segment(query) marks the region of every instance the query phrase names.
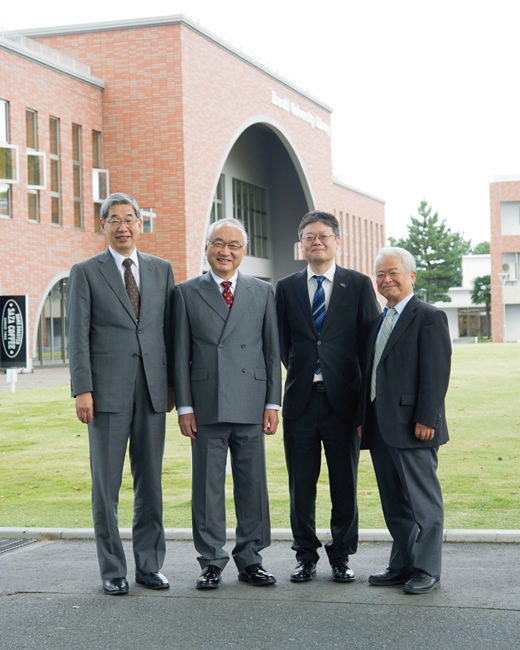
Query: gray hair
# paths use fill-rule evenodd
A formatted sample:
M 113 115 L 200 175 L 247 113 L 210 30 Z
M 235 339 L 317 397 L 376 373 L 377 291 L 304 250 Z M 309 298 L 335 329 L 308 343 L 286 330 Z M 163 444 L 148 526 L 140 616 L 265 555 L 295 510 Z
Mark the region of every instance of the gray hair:
M 206 233 L 206 241 L 212 241 L 215 230 L 221 226 L 225 225 L 234 227 L 238 229 L 242 233 L 244 241 L 244 245 L 247 246 L 248 242 L 248 237 L 247 232 L 244 225 L 242 221 L 234 218 L 227 218 L 218 220 L 211 224 L 209 226 Z
M 137 219 L 141 219 L 141 210 L 136 200 L 128 194 L 116 192 L 109 195 L 102 204 L 100 210 L 100 218 L 105 222 L 107 218 L 110 210 L 113 205 L 123 205 L 127 204 L 132 206 L 135 212 Z
M 400 247 L 384 247 L 379 250 L 376 256 L 374 264 L 375 273 L 377 274 L 377 266 L 382 260 L 388 257 L 398 257 L 402 262 L 406 270 L 410 273 L 416 271 L 416 263 L 414 258 L 409 251 Z

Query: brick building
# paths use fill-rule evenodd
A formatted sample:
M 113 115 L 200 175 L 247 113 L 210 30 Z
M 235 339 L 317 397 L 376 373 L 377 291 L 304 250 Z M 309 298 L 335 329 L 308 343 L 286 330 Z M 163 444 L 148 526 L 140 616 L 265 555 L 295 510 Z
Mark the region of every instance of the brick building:
M 204 233 L 209 221 L 231 215 L 243 220 L 250 236 L 249 253 L 241 269 L 272 282 L 302 267 L 296 233 L 299 220 L 307 210 L 318 208 L 335 213 L 340 223 L 343 237 L 337 263 L 371 274 L 376 250 L 384 243 L 384 202 L 333 179 L 331 164 L 330 108 L 183 16 L 41 29 L 0 36 L 0 294 L 29 294 L 29 344 L 34 363 L 66 363 L 64 299 L 67 276 L 73 263 L 104 250 L 105 242 L 98 225 L 99 205 L 108 192 L 121 191 L 134 195 L 145 212 L 144 231 L 139 240 L 140 250 L 171 260 L 177 282 L 205 271 Z
M 498 342 L 503 341 L 520 341 L 520 176 L 495 177 L 495 182 L 490 184 L 491 236 L 490 244 L 491 263 L 492 325 L 493 340 Z

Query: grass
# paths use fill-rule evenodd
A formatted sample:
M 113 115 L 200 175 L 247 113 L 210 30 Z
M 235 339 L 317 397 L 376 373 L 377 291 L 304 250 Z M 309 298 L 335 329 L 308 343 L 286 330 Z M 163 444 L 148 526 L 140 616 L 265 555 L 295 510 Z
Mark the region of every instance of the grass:
M 447 414 L 451 441 L 439 449 L 439 473 L 445 500 L 445 528 L 476 528 L 519 529 L 520 465 L 520 345 L 515 344 L 454 345 L 451 383 L 447 399 Z M 89 454 L 87 429 L 76 418 L 68 385 L 0 393 L 0 526 L 43 527 L 91 527 Z M 189 442 L 179 434 L 176 413 L 167 416 L 167 439 L 163 470 L 164 518 L 166 527 L 191 527 L 190 495 L 191 491 Z M 281 432 L 265 438 L 272 527 L 289 528 L 289 516 L 287 480 Z M 369 452 L 363 451 L 360 459 L 358 492 L 361 528 L 385 528 Z M 326 529 L 329 525 L 330 503 L 325 461 L 318 487 L 317 526 Z M 133 500 L 131 476 L 127 465 L 121 491 L 119 522 L 122 527 L 131 527 Z M 234 517 L 231 481 L 227 482 L 228 526 L 234 527 Z

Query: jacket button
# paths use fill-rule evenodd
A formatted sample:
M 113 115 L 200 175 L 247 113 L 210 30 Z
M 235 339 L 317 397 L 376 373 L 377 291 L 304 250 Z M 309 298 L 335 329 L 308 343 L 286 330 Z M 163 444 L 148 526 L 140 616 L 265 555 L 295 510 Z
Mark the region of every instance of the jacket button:
M 219 349 L 221 349 L 225 346 L 222 344 L 220 344 L 218 345 Z
M 242 373 L 246 373 L 246 369 L 244 367 L 242 370 Z
M 317 342 L 317 345 L 321 345 L 321 341 L 319 339 Z
M 241 347 L 242 349 L 246 348 L 246 344 L 241 344 Z

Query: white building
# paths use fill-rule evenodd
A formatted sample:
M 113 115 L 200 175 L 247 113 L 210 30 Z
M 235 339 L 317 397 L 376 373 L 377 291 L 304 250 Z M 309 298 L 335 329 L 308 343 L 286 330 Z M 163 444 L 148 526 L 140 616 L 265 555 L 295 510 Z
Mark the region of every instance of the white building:
M 475 278 L 491 274 L 491 254 L 481 254 L 479 255 L 467 255 L 462 257 L 462 287 L 451 287 L 448 292 L 451 302 L 438 302 L 434 305 L 443 310 L 447 315 L 451 337 L 453 341 L 468 337 L 476 337 L 488 334 L 488 325 L 485 305 L 474 305 L 471 300 L 471 294 Z

